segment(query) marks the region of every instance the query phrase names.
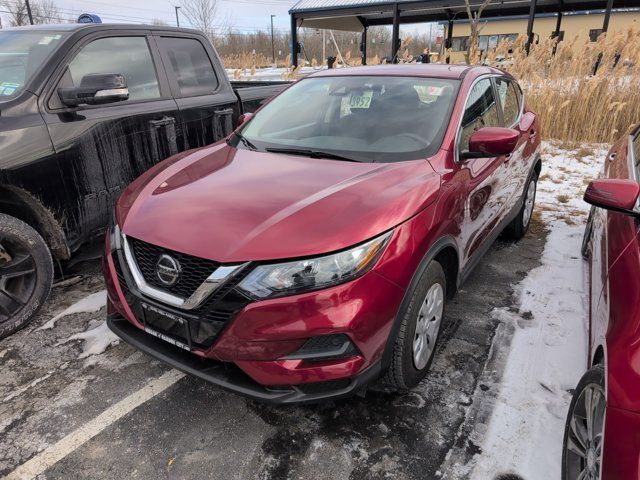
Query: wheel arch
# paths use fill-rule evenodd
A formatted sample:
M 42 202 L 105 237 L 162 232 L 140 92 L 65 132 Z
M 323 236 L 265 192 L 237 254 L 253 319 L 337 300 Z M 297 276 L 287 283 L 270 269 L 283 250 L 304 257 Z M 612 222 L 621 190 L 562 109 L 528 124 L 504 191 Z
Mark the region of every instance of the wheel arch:
M 60 224 L 56 219 L 52 212 L 43 205 L 42 202 L 29 192 L 16 186 L 0 184 L 0 212 L 14 217 L 26 223 L 36 230 L 44 239 L 54 258 L 60 260 L 65 260 L 69 258 L 71 253 L 66 240 L 66 236 Z
M 459 282 L 459 253 L 454 237 L 447 235 L 436 240 L 426 252 L 415 271 L 405 293 L 395 318 L 385 346 L 381 361 L 381 372 L 383 375 L 391 363 L 392 359 L 394 346 L 402 320 L 402 313 L 406 308 L 411 299 L 411 295 L 417 283 L 431 261 L 436 259 L 441 264 L 445 273 L 447 284 L 447 297 L 450 298 L 456 293 Z
M 591 365 L 592 366 L 598 365 L 602 365 L 605 366 L 606 361 L 605 350 L 603 346 L 599 345 L 595 350 L 595 351 L 592 358 Z
M 539 177 L 542 167 L 542 162 L 540 157 L 537 157 L 536 162 L 534 166 L 534 171 L 536 175 L 537 176 Z

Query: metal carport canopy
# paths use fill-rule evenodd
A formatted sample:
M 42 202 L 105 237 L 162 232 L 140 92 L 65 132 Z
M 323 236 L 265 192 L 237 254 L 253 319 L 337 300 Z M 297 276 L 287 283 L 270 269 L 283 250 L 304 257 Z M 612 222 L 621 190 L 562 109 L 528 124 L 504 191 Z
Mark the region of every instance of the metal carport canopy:
M 396 1 L 382 0 L 301 0 L 290 9 L 289 13 L 295 18 L 298 27 L 323 28 L 360 32 L 364 26 L 383 25 L 392 25 L 394 10 L 397 4 L 400 11 L 400 23 L 417 23 L 447 20 L 452 16 L 459 18 L 461 14 L 466 15 L 465 0 L 400 0 Z M 605 0 L 537 0 L 535 8 L 536 13 L 549 13 L 594 10 L 606 10 L 609 2 Z M 487 6 L 483 14 L 487 17 L 504 17 L 529 14 L 532 2 L 523 0 L 504 0 L 493 2 Z M 615 0 L 615 9 L 631 8 L 640 6 L 640 0 Z M 471 0 L 471 6 L 474 10 L 482 4 L 482 0 Z
M 299 0 L 289 11 L 291 18 L 293 64 L 297 66 L 297 29 L 301 27 L 328 29 L 358 32 L 366 32 L 367 27 L 381 25 L 394 25 L 394 38 L 398 39 L 399 24 L 432 22 L 446 20 L 451 21 L 466 15 L 465 0 Z M 483 12 L 484 17 L 507 17 L 519 15 L 528 15 L 530 19 L 528 31 L 530 30 L 536 13 L 561 13 L 578 11 L 605 10 L 608 24 L 609 13 L 614 6 L 614 0 L 497 0 L 490 3 Z M 640 0 L 615 0 L 615 9 L 640 7 Z M 472 10 L 476 9 L 482 4 L 482 0 L 470 0 Z M 397 54 L 397 41 L 392 44 L 392 57 Z

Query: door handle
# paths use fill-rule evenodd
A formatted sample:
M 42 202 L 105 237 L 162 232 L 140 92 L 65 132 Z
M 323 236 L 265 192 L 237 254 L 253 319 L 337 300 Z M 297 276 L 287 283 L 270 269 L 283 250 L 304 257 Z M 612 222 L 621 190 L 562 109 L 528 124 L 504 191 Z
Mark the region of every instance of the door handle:
M 166 116 L 160 119 L 155 120 L 151 120 L 149 123 L 154 127 L 160 127 L 175 124 L 175 118 Z

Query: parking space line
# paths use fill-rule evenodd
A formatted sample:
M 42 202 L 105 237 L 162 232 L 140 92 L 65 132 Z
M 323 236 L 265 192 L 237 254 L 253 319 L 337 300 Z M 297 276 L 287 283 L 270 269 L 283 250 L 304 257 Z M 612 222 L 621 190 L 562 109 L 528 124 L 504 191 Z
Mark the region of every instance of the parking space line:
M 176 370 L 171 370 L 149 383 L 139 390 L 113 405 L 99 415 L 21 465 L 5 477 L 8 480 L 16 480 L 31 479 L 39 475 L 97 435 L 105 429 L 136 408 L 164 391 L 186 375 Z

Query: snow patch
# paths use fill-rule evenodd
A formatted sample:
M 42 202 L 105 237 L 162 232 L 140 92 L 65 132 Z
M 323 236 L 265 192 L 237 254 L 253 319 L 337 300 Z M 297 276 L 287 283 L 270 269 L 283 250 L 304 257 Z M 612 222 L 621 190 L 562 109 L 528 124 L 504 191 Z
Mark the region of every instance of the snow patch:
M 563 150 L 547 142 L 544 147 L 543 168 L 538 187 L 537 210 L 550 231 L 541 260 L 542 265 L 531 271 L 515 289 L 519 301 L 519 311 L 498 308 L 491 314 L 494 318 L 516 327 L 495 406 L 484 437 L 481 454 L 477 455 L 471 478 L 475 480 L 494 478 L 501 473 L 517 474 L 528 480 L 560 477 L 562 444 L 565 418 L 571 398 L 567 390 L 575 388 L 587 365 L 587 331 L 588 313 L 587 266 L 581 257 L 581 243 L 589 207 L 581 198 L 588 181 L 596 177 L 607 152 L 599 145 L 587 145 L 592 153 L 585 156 L 584 146 L 579 152 Z
M 90 325 L 90 327 L 87 331 L 75 334 L 60 342 L 58 345 L 66 343 L 75 340 L 81 340 L 85 342 L 81 353 L 78 358 L 82 359 L 97 355 L 104 353 L 109 346 L 119 343 L 119 337 L 109 330 L 105 321 L 101 321 L 98 326 Z
M 51 329 L 55 326 L 55 324 L 59 319 L 69 315 L 81 313 L 94 313 L 106 306 L 107 294 L 106 290 L 102 290 L 86 297 L 75 303 L 63 311 L 56 315 L 43 325 L 35 330 L 37 331 Z

